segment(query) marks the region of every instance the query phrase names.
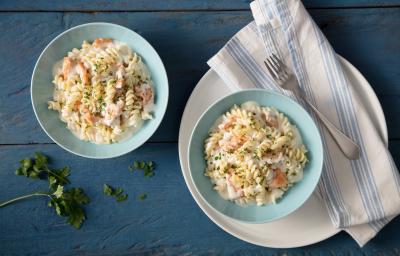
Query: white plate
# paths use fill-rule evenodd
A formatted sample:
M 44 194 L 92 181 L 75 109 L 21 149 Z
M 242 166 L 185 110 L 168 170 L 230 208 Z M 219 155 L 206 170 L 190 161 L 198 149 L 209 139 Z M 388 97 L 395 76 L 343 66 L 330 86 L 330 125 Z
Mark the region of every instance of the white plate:
M 191 180 L 188 164 L 187 153 L 190 136 L 196 122 L 201 115 L 212 103 L 231 92 L 229 89 L 214 71 L 209 70 L 202 78 L 193 91 L 187 103 L 182 117 L 179 135 L 179 155 L 182 172 L 186 183 L 194 199 L 206 215 L 216 224 L 225 231 L 238 238 L 253 244 L 267 247 L 280 248 L 288 248 L 304 246 L 318 242 L 328 238 L 340 231 L 333 227 L 327 212 L 321 201 L 314 195 L 300 208 L 290 215 L 282 219 L 272 222 L 261 224 L 250 224 L 244 223 L 225 217 L 208 206 L 206 204 L 197 192 Z M 356 68 L 343 58 L 339 56 L 342 65 L 350 81 L 351 85 L 360 98 L 364 103 L 370 116 L 386 144 L 388 140 L 387 130 L 385 118 L 380 104 L 373 90 L 369 84 Z

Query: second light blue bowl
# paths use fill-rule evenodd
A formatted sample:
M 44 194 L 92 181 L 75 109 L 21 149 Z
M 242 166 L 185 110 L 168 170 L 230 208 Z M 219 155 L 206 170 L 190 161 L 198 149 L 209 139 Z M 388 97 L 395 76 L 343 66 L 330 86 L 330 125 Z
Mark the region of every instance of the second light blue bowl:
M 193 181 L 198 192 L 208 205 L 224 215 L 237 220 L 254 223 L 259 223 L 272 221 L 288 215 L 300 207 L 311 195 L 317 185 L 321 175 L 323 160 L 323 150 L 321 138 L 318 130 L 314 122 L 309 115 L 300 105 L 289 98 L 280 94 L 266 90 L 252 89 L 237 92 L 223 98 L 207 109 L 198 121 L 192 134 L 188 153 L 190 173 Z M 262 106 L 268 106 L 273 107 L 286 115 L 292 124 L 296 125 L 300 132 L 304 143 L 309 152 L 308 153 L 309 162 L 304 169 L 304 176 L 302 180 L 287 191 L 278 203 L 265 206 L 251 206 L 243 207 L 229 201 L 222 199 L 214 189 L 209 178 L 203 175 L 206 167 L 206 163 L 204 159 L 204 142 L 208 135 L 210 127 L 214 124 L 215 120 L 226 112 L 234 105 L 239 105 L 248 101 L 254 101 L 258 103 Z
M 62 33 L 49 43 L 40 56 L 35 66 L 32 77 L 31 86 L 31 98 L 34 111 L 39 123 L 50 138 L 63 148 L 75 154 L 90 158 L 112 158 L 129 152 L 135 149 L 147 141 L 156 130 L 160 124 L 166 111 L 169 91 L 167 75 L 163 64 L 159 56 L 152 46 L 142 36 L 127 28 L 119 25 L 108 23 L 89 23 L 74 27 Z M 80 48 L 84 40 L 90 42 L 97 38 L 109 38 L 126 43 L 136 52 L 140 55 L 149 69 L 153 83 L 155 94 L 155 107 L 153 115 L 154 119 L 145 121 L 143 126 L 134 134 L 129 138 L 123 141 L 117 143 L 106 145 L 99 145 L 83 141 L 74 136 L 71 131 L 66 128 L 66 124 L 59 119 L 58 112 L 47 109 L 47 101 L 51 100 L 54 89 L 52 73 L 52 69 L 54 64 L 65 56 L 74 48 Z

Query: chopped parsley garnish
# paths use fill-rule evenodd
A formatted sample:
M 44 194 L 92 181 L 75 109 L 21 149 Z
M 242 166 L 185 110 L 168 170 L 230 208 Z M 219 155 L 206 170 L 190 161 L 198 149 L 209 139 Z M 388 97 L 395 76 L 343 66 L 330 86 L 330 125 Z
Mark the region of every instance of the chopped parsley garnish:
M 147 177 L 151 177 L 155 175 L 154 171 L 155 167 L 155 163 L 152 161 L 148 161 L 147 163 L 144 161 L 137 161 L 135 160 L 132 166 L 129 166 L 129 170 L 132 172 L 136 170 L 143 170 L 144 172 L 144 176 Z
M 220 152 L 219 155 L 215 156 L 214 159 L 215 160 L 221 160 L 222 157 Z
M 147 194 L 145 193 L 141 193 L 138 197 L 138 199 L 143 201 L 144 200 L 147 198 Z
M 123 194 L 124 192 L 125 191 L 121 188 L 114 188 L 107 184 L 104 184 L 103 187 L 103 193 L 106 195 L 111 196 L 115 198 L 117 202 L 121 202 L 127 200 L 128 198 L 128 194 Z

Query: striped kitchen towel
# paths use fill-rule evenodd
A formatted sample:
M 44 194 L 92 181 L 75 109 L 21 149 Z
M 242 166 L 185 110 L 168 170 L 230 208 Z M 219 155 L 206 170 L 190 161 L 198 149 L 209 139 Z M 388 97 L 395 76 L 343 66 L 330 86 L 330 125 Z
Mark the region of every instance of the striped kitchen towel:
M 250 4 L 255 21 L 241 30 L 213 57 L 207 63 L 217 73 L 232 90 L 257 87 L 275 90 L 293 98 L 291 94 L 280 89 L 269 75 L 263 63 L 266 57 L 274 53 L 279 56 L 293 72 L 309 100 L 346 134 L 357 142 L 362 147 L 360 159 L 351 161 L 345 158 L 321 123 L 313 116 L 322 134 L 325 151 L 323 173 L 318 190 L 329 213 L 332 223 L 335 227 L 346 231 L 362 246 L 378 233 L 377 232 L 400 212 L 400 184 L 399 173 L 387 148 L 359 97 L 358 92 L 353 90 L 339 62 L 334 50 L 306 10 L 300 0 L 256 0 Z

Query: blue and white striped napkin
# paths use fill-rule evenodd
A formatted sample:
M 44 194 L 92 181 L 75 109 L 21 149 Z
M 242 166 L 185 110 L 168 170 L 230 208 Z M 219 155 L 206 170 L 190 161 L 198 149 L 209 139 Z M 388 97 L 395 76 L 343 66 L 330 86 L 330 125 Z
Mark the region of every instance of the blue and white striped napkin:
M 217 73 L 232 90 L 257 87 L 275 90 L 294 98 L 291 94 L 280 89 L 269 75 L 262 61 L 272 53 L 277 54 L 295 74 L 308 99 L 347 135 L 355 140 L 362 148 L 361 159 L 352 161 L 345 158 L 331 137 L 315 116 L 314 118 L 321 132 L 325 149 L 323 174 L 318 188 L 335 228 L 345 230 L 362 246 L 378 233 L 377 232 L 400 212 L 400 180 L 398 171 L 389 152 L 360 99 L 357 91 L 353 90 L 330 44 L 307 12 L 300 0 L 256 0 L 250 4 L 255 21 L 241 30 L 213 57 L 207 63 Z

